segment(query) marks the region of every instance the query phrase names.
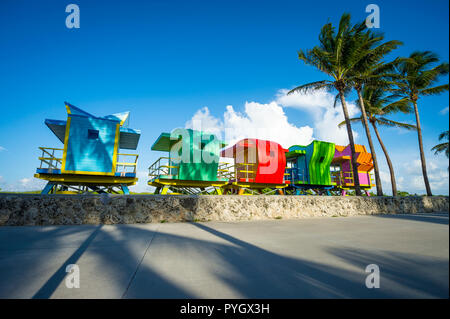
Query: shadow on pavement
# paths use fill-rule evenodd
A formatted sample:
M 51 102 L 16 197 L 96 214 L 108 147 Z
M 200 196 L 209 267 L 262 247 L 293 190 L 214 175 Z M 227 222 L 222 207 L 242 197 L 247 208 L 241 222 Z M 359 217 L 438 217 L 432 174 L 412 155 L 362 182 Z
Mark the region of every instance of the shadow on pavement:
M 403 219 L 416 221 L 423 222 L 427 222 L 439 224 L 443 224 L 448 225 L 449 223 L 449 215 L 445 213 L 426 213 L 424 214 L 400 214 L 378 215 L 372 215 L 374 216 L 382 218 L 388 218 Z
M 32 298 L 35 299 L 45 299 L 50 298 L 55 291 L 67 275 L 66 267 L 71 264 L 76 264 L 76 263 L 86 250 L 92 241 L 93 241 L 100 231 L 103 225 L 99 225 L 84 242 L 67 260 L 48 280 L 39 290 Z
M 209 263 L 222 267 L 227 272 L 217 272 L 207 268 L 205 277 L 213 280 L 210 285 L 219 284 L 234 292 L 237 298 L 423 298 L 448 298 L 448 260 L 440 259 L 422 255 L 382 251 L 373 251 L 344 247 L 325 247 L 326 252 L 330 255 L 330 262 L 325 261 L 319 262 L 286 256 L 269 251 L 201 223 L 188 224 L 223 240 L 228 243 L 197 239 L 192 237 L 169 234 L 130 225 L 119 225 L 115 230 L 125 238 L 129 237 L 128 243 L 97 226 L 88 237 L 32 297 L 35 298 L 51 298 L 64 279 L 66 265 L 78 262 L 86 251 L 96 256 L 100 264 L 94 269 L 105 269 L 114 279 L 113 285 L 121 292 L 121 296 L 127 298 L 222 298 L 214 293 L 199 295 L 188 287 L 177 282 L 142 262 L 144 249 L 137 252 L 132 246 L 133 238 L 140 239 L 146 247 L 146 255 L 150 258 L 156 258 L 152 253 L 152 247 L 162 244 L 175 254 L 180 253 L 183 257 L 193 258 L 189 251 L 200 252 Z M 368 289 L 365 285 L 366 276 L 365 267 L 373 263 L 379 265 L 381 273 L 381 289 Z M 173 275 L 188 282 L 192 274 L 187 271 L 181 258 L 179 264 L 169 266 L 175 271 Z M 105 294 L 92 282 L 88 292 L 97 292 L 97 298 L 104 298 Z M 300 256 L 307 242 L 299 242 L 298 249 Z M 19 282 L 13 286 L 18 291 L 27 282 Z M 267 229 L 261 229 L 261 236 L 271 236 Z M 99 237 L 108 245 L 93 244 Z M 0 288 L 0 295 L 6 296 L 8 292 Z M 409 218 L 409 215 L 397 216 L 387 218 Z M 69 231 L 76 232 L 78 228 L 70 228 L 64 235 Z M 44 256 L 40 256 L 34 263 L 39 263 Z M 155 261 L 164 264 L 164 259 Z M 214 292 L 214 287 L 209 289 Z

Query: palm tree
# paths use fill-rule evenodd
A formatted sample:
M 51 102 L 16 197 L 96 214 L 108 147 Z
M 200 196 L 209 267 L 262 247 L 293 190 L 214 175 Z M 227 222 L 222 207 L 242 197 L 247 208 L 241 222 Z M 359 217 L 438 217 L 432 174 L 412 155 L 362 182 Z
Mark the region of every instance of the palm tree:
M 434 146 L 434 147 L 430 150 L 435 151 L 435 155 L 437 155 L 442 152 L 445 152 L 446 157 L 449 158 L 449 132 L 448 130 L 443 132 L 439 135 L 439 141 L 446 139 L 448 141 L 437 145 Z
M 362 91 L 362 98 L 366 108 L 366 115 L 373 128 L 385 156 L 390 173 L 392 192 L 393 197 L 398 195 L 394 170 L 390 157 L 378 131 L 378 126 L 384 126 L 408 129 L 409 130 L 416 130 L 416 126 L 410 124 L 398 122 L 385 117 L 388 115 L 399 112 L 406 113 L 411 113 L 412 109 L 407 98 L 402 98 L 396 101 L 397 96 L 393 95 L 387 96 L 385 95 L 386 89 L 382 86 L 377 88 L 365 87 Z M 363 116 L 350 119 L 351 122 L 363 122 Z M 342 126 L 345 122 L 341 122 L 338 126 Z M 355 103 L 360 104 L 360 98 Z
M 311 90 L 319 90 L 323 89 L 330 90 L 336 89 L 341 103 L 351 150 L 351 157 L 355 189 L 356 195 L 361 196 L 361 191 L 357 169 L 356 156 L 353 133 L 351 127 L 345 96 L 351 89 L 352 85 L 349 79 L 354 67 L 361 59 L 360 52 L 358 49 L 358 44 L 353 35 L 362 31 L 364 27 L 359 24 L 353 27 L 350 25 L 350 15 L 346 13 L 342 15 L 337 32 L 330 22 L 323 26 L 319 35 L 319 45 L 305 52 L 301 50 L 298 53 L 298 58 L 305 63 L 313 66 L 331 77 L 331 80 L 326 80 L 318 81 L 298 86 L 287 93 L 290 94 L 297 92 L 307 92 Z
M 376 187 L 378 196 L 383 196 L 383 192 L 376 153 L 371 136 L 365 108 L 364 100 L 362 95 L 362 91 L 365 86 L 386 86 L 386 82 L 385 78 L 391 78 L 395 76 L 389 73 L 394 68 L 396 61 L 386 64 L 381 61 L 386 55 L 403 43 L 395 40 L 380 44 L 385 36 L 381 33 L 375 33 L 368 29 L 366 32 L 354 35 L 359 38 L 358 42 L 361 43 L 360 50 L 363 57 L 357 64 L 351 77 L 353 83 L 353 87 L 357 93 L 358 97 L 358 104 L 361 110 L 362 118 L 362 123 L 364 127 L 370 150 L 372 155 L 374 167 Z
M 428 197 L 432 195 L 427 173 L 425 156 L 423 148 L 422 135 L 419 113 L 417 104 L 418 100 L 421 96 L 436 95 L 449 90 L 449 84 L 440 85 L 434 86 L 441 76 L 449 73 L 449 63 L 442 63 L 436 66 L 430 67 L 435 63 L 439 62 L 437 55 L 429 51 L 418 51 L 412 53 L 409 57 L 401 60 L 397 67 L 397 72 L 401 78 L 395 80 L 397 88 L 393 91 L 408 99 L 413 106 L 415 114 L 422 170 L 426 190 Z

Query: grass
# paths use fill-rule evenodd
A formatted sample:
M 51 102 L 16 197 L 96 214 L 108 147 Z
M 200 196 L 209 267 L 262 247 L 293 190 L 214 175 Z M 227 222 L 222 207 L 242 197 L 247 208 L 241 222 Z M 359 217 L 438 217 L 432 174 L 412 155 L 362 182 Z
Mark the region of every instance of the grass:
M 36 191 L 29 191 L 21 192 L 5 191 L 1 191 L 0 189 L 0 194 L 28 194 L 40 194 L 41 192 L 40 190 Z

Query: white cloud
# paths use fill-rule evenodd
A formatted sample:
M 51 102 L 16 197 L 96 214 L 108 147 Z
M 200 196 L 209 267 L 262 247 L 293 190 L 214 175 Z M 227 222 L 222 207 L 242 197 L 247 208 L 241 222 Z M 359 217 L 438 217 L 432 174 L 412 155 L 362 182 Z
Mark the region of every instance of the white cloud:
M 0 152 L 5 151 L 6 151 L 8 150 L 4 147 L 0 146 Z
M 192 119 L 186 122 L 186 128 L 200 129 L 214 133 L 220 138 L 224 139 L 227 143 L 232 144 L 243 138 L 256 138 L 275 141 L 279 143 L 286 148 L 295 144 L 309 144 L 313 139 L 313 130 L 310 126 L 298 127 L 290 123 L 282 107 L 273 101 L 267 104 L 262 104 L 255 102 L 246 102 L 243 113 L 235 111 L 232 105 L 227 105 L 222 120 L 211 115 L 208 108 L 204 107 L 195 113 Z
M 308 145 L 314 138 L 342 145 L 348 145 L 347 131 L 345 127 L 338 128 L 338 124 L 344 120 L 342 109 L 339 103 L 334 109 L 334 95 L 328 92 L 320 90 L 305 94 L 295 93 L 287 96 L 288 89 L 282 89 L 277 92 L 274 100 L 266 104 L 255 102 L 246 102 L 242 113 L 235 110 L 232 105 L 227 106 L 222 118 L 218 118 L 211 115 L 207 106 L 198 110 L 186 124 L 186 128 L 200 129 L 214 133 L 231 144 L 242 138 L 249 137 L 278 141 L 284 148 L 295 144 Z M 313 119 L 313 125 L 300 127 L 290 123 L 284 111 L 283 107 L 291 107 L 308 113 Z M 353 103 L 347 102 L 349 117 L 355 117 L 359 112 L 358 107 Z M 359 134 L 353 131 L 355 142 Z
M 25 187 L 31 183 L 32 179 L 30 178 L 24 178 L 20 180 L 19 179 L 19 183 L 23 186 Z
M 131 186 L 129 188 L 131 192 L 136 192 L 140 193 L 147 192 L 152 192 L 154 191 L 154 187 L 147 184 L 148 180 L 149 180 L 148 171 L 137 171 L 137 176 L 138 180 L 136 184 L 137 185 Z
M 223 123 L 217 118 L 211 115 L 209 109 L 205 106 L 196 112 L 192 118 L 186 123 L 185 127 L 193 129 L 195 128 L 199 128 L 204 131 L 215 134 L 218 136 L 222 136 L 223 127 Z
M 42 190 L 46 183 L 46 181 L 32 177 L 30 178 L 23 178 L 13 182 L 9 182 L 7 181 L 2 177 L 0 180 L 2 191 L 21 192 Z
M 411 158 L 412 160 L 408 161 L 408 165 L 395 165 L 404 162 L 402 161 L 396 161 L 393 159 L 397 185 L 397 189 L 401 191 L 406 191 L 410 193 L 425 194 L 425 186 L 422 173 L 421 162 L 416 153 L 412 154 L 404 153 L 400 154 L 402 158 Z M 439 195 L 437 194 L 447 195 L 449 186 L 449 173 L 447 169 L 447 164 L 443 165 L 439 159 L 431 155 L 427 154 L 427 171 L 430 184 L 433 194 Z M 390 176 L 388 172 L 387 167 L 384 163 L 379 161 L 380 169 L 380 177 L 382 181 L 384 191 L 390 194 L 391 192 Z
M 380 178 L 382 183 L 390 184 L 389 183 L 391 182 L 390 173 L 388 173 L 384 171 L 380 170 Z
M 307 145 L 313 140 L 313 129 L 308 126 L 298 127 L 290 123 L 282 107 L 275 102 L 267 104 L 262 104 L 255 102 L 246 102 L 245 106 L 245 110 L 243 114 L 235 111 L 232 106 L 228 106 L 224 115 L 225 133 L 230 140 L 236 141 L 246 137 L 260 138 L 260 139 L 276 141 L 286 148 L 296 144 Z
M 307 112 L 313 117 L 313 126 L 315 130 L 315 134 L 318 139 L 331 142 L 342 145 L 348 145 L 348 136 L 345 126 L 339 128 L 338 126 L 344 119 L 342 108 L 340 104 L 338 104 L 334 107 L 335 96 L 332 94 L 324 90 L 313 91 L 308 93 L 294 93 L 290 95 L 287 95 L 288 90 L 284 89 L 278 91 L 277 96 L 277 102 L 284 107 L 290 107 Z M 353 103 L 347 102 L 347 107 L 350 118 L 355 117 L 359 112 L 358 107 Z M 353 130 L 354 139 L 356 143 L 358 133 Z
M 445 115 L 449 113 L 449 106 L 446 107 L 439 112 L 441 115 Z

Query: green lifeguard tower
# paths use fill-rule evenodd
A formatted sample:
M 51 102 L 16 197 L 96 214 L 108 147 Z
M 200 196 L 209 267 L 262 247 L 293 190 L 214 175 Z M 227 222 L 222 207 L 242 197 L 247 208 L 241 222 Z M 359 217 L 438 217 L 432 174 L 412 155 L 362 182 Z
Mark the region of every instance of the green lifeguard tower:
M 219 163 L 220 155 L 220 151 L 226 144 L 218 139 L 214 134 L 190 129 L 176 129 L 170 133 L 162 133 L 151 147 L 151 150 L 156 151 L 168 152 L 168 156 L 161 157 L 149 167 L 149 185 L 156 187 L 155 194 L 167 194 L 169 189 L 175 194 L 198 194 L 206 192 L 211 193 L 222 194 L 221 187 L 228 183 L 230 173 L 228 163 Z
M 289 189 L 298 195 L 305 194 L 307 190 L 312 190 L 319 194 L 327 193 L 329 196 L 331 188 L 336 184 L 331 180 L 330 165 L 333 159 L 335 148 L 334 143 L 315 140 L 306 146 L 298 145 L 291 146 L 286 154 L 287 161 L 286 174 L 286 180 L 290 181 Z

